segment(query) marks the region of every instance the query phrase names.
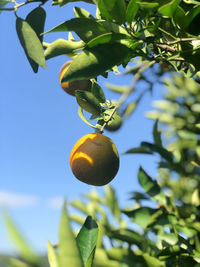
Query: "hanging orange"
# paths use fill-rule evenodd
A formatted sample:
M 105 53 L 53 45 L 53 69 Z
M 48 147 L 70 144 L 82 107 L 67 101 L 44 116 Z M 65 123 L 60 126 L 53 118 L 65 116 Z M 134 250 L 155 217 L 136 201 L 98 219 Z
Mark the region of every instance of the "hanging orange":
M 115 145 L 110 138 L 99 133 L 90 133 L 80 138 L 73 148 L 70 155 L 70 166 L 75 177 L 81 181 L 88 184 L 98 186 L 102 186 L 108 184 L 116 175 L 118 171 L 119 167 L 119 157 L 117 149 Z

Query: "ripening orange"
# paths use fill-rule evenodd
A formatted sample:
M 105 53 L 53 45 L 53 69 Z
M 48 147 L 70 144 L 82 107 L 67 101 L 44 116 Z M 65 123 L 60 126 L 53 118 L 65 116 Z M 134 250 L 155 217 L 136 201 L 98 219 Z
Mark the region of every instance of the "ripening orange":
M 108 184 L 116 175 L 118 171 L 119 167 L 119 157 L 117 149 L 115 145 L 110 138 L 102 134 L 98 133 L 90 133 L 80 138 L 74 146 L 71 152 L 70 157 L 70 166 L 75 177 L 81 181 L 88 184 L 98 186 L 102 186 Z
M 89 80 L 80 80 L 68 82 L 61 82 L 62 79 L 67 70 L 72 62 L 73 61 L 67 61 L 62 67 L 60 71 L 59 77 L 59 81 L 61 86 L 65 92 L 73 96 L 75 96 L 75 90 L 91 91 L 91 81 Z

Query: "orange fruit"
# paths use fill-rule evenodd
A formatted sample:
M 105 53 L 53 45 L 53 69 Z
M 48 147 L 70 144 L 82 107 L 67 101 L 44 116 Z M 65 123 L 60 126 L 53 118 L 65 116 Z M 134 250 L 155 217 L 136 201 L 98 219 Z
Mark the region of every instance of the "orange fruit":
M 71 95 L 75 96 L 75 90 L 91 91 L 91 81 L 89 80 L 80 80 L 69 82 L 61 82 L 62 79 L 67 70 L 72 62 L 73 61 L 67 61 L 62 67 L 60 71 L 59 77 L 59 81 L 61 86 L 65 92 Z
M 98 186 L 102 186 L 108 184 L 116 175 L 118 171 L 119 167 L 119 157 L 117 149 L 115 145 L 110 138 L 99 133 L 90 133 L 80 138 L 73 148 L 70 155 L 70 166 L 72 171 L 76 178 L 85 183 L 92 185 Z

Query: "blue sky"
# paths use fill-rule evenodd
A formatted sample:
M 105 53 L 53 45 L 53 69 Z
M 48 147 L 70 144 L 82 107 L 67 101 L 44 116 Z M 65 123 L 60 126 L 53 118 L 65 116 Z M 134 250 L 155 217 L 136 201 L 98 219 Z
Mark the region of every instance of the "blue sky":
M 0 84 L 1 90 L 0 107 L 0 208 L 7 206 L 15 220 L 36 251 L 45 251 L 47 238 L 53 243 L 57 243 L 57 231 L 60 213 L 60 204 L 63 198 L 71 199 L 80 198 L 81 194 L 88 193 L 93 187 L 80 182 L 73 175 L 69 166 L 69 157 L 71 149 L 79 138 L 93 130 L 80 119 L 77 114 L 78 106 L 74 98 L 66 94 L 59 85 L 58 78 L 60 68 L 69 58 L 62 56 L 48 60 L 46 70 L 40 68 L 38 74 L 34 74 L 24 54 L 17 37 L 15 27 L 15 17 L 13 12 L 3 12 L 0 16 L 1 33 L 0 54 L 1 58 L 0 73 Z M 153 122 L 144 116 L 145 112 L 152 109 L 151 102 L 156 99 L 160 99 L 162 94 L 162 88 L 157 87 L 152 98 L 148 93 L 142 101 L 135 113 L 127 120 L 119 131 L 114 133 L 104 132 L 114 141 L 120 154 L 132 147 L 139 146 L 140 141 L 151 141 Z M 128 204 L 128 192 L 141 189 L 137 181 L 137 172 L 140 165 L 152 176 L 156 177 L 156 158 L 151 156 L 131 155 L 122 155 L 120 159 L 120 169 L 116 177 L 110 184 L 115 188 L 122 205 Z M 94 6 L 79 3 L 62 7 L 51 7 L 49 2 L 45 6 L 47 17 L 45 31 L 64 21 L 73 17 L 72 6 L 83 7 L 89 11 L 94 12 Z M 131 84 L 132 76 L 121 76 L 109 75 L 108 80 L 100 77 L 99 82 L 105 91 L 107 99 L 119 97 L 105 88 L 104 83 L 108 81 L 117 84 Z M 11 253 L 15 251 L 6 233 L 1 214 L 0 217 L 0 252 L 7 252 Z M 51 42 L 59 38 L 67 38 L 67 33 L 45 35 L 44 41 Z M 20 9 L 18 15 L 24 18 L 35 5 L 31 5 Z M 104 187 L 95 187 L 99 194 L 103 192 Z

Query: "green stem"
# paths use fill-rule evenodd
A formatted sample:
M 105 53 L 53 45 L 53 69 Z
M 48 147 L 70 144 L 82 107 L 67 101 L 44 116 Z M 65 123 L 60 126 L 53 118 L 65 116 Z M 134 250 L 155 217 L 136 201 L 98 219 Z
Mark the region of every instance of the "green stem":
M 113 110 L 110 115 L 108 119 L 105 121 L 100 130 L 101 135 L 102 134 L 104 130 L 105 127 L 112 118 L 114 114 L 119 106 L 117 104 L 113 109 Z

